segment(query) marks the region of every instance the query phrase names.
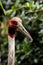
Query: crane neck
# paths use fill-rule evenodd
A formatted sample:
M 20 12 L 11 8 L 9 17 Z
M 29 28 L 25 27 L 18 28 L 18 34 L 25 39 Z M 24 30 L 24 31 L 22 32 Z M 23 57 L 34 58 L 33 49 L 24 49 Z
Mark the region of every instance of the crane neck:
M 9 41 L 8 50 L 8 65 L 15 65 L 15 37 L 13 35 L 9 34 L 8 37 L 8 43 Z

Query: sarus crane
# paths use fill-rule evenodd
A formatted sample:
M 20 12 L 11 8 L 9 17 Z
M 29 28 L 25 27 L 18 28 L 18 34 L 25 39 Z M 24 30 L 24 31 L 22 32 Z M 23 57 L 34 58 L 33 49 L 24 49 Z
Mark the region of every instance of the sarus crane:
M 9 20 L 8 29 L 8 43 L 9 41 L 8 48 L 8 65 L 15 65 L 15 33 L 18 28 L 19 30 L 20 31 L 27 37 L 32 41 L 33 40 L 30 34 L 29 35 L 29 31 L 28 33 L 27 31 L 22 24 L 22 20 L 18 17 L 14 17 Z

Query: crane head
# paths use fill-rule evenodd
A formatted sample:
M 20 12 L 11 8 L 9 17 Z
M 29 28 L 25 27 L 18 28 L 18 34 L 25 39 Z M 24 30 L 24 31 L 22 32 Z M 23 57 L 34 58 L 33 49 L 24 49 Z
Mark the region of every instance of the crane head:
M 22 24 L 22 20 L 18 17 L 13 17 L 13 18 L 9 20 L 8 30 L 9 28 L 8 32 L 11 34 L 14 34 L 17 29 L 18 29 L 27 37 L 32 41 L 33 41 L 33 40 L 30 34 L 29 35 L 29 31 L 28 33 L 27 31 Z

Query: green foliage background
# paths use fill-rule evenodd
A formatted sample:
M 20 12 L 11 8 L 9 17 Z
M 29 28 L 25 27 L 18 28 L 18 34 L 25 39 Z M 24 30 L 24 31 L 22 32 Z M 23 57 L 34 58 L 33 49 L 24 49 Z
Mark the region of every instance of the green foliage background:
M 15 65 L 38 65 L 36 64 L 41 65 L 43 65 L 43 1 L 42 0 L 38 2 L 38 0 L 37 1 L 33 0 L 35 1 L 31 0 L 1 0 L 0 3 L 0 65 L 7 65 L 8 57 L 8 37 L 7 39 L 8 33 L 8 20 L 13 17 L 16 16 L 20 17 L 21 18 L 23 22 L 22 22 L 24 26 L 28 31 L 28 33 L 29 31 L 33 39 L 33 42 L 32 42 L 28 39 L 20 32 L 17 31 L 16 34 L 16 48 L 15 46 L 16 50 L 16 55 L 15 53 L 16 57 L 16 60 Z

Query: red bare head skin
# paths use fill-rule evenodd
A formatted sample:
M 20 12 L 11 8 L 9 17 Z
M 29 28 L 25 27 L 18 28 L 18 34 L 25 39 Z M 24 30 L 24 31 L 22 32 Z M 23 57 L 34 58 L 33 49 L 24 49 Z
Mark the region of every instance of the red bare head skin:
M 13 28 L 17 28 L 18 23 L 21 22 L 22 24 L 22 20 L 18 17 L 13 17 L 13 18 L 9 20 L 9 27 Z
M 22 22 L 22 20 L 18 17 L 13 17 L 13 18 L 9 20 L 8 29 L 9 27 L 9 36 L 13 38 L 14 36 L 14 34 L 17 28 L 18 22 Z

